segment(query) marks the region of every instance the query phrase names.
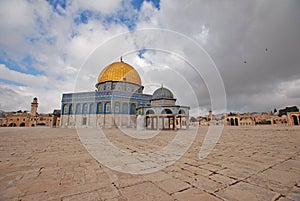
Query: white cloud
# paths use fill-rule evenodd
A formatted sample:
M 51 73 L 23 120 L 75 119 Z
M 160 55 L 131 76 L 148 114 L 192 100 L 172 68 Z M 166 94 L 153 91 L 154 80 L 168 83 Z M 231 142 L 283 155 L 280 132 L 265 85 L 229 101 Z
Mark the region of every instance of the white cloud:
M 191 104 L 188 99 L 192 92 L 186 90 L 186 84 L 184 79 L 188 80 L 196 94 L 201 108 L 210 107 L 210 101 L 208 92 L 204 82 L 194 73 L 192 69 L 184 60 L 186 55 L 192 54 L 189 45 L 183 40 L 177 40 L 170 43 L 165 36 L 150 33 L 138 38 L 135 30 L 123 40 L 119 40 L 115 43 L 109 43 L 119 35 L 128 31 L 128 26 L 119 22 L 104 22 L 106 16 L 117 15 L 122 10 L 124 17 L 135 18 L 136 22 L 136 29 L 155 28 L 168 29 L 194 39 L 208 51 L 217 65 L 224 81 L 229 103 L 229 110 L 258 110 L 279 105 L 299 103 L 299 94 L 297 88 L 299 84 L 299 60 L 297 55 L 300 51 L 300 46 L 298 38 L 300 31 L 299 11 L 292 1 L 288 1 L 283 5 L 280 1 L 248 2 L 224 1 L 191 1 L 187 4 L 180 1 L 161 1 L 159 11 L 149 2 L 144 1 L 139 12 L 130 5 L 117 0 L 101 2 L 91 1 L 69 1 L 66 10 L 58 6 L 59 14 L 45 1 L 36 2 L 12 0 L 10 1 L 0 1 L 0 17 L 5 20 L 0 20 L 0 45 L 1 51 L 6 53 L 5 57 L 14 61 L 27 73 L 17 72 L 4 65 L 0 66 L 1 72 L 0 77 L 15 82 L 19 82 L 26 86 L 17 86 L 4 83 L 1 89 L 1 105 L 22 105 L 19 100 L 27 101 L 36 95 L 40 99 L 41 111 L 49 112 L 49 107 L 57 108 L 60 104 L 61 94 L 65 92 L 72 92 L 75 83 L 80 83 L 78 90 L 85 90 L 92 91 L 98 75 L 103 68 L 111 62 L 108 58 L 117 58 L 123 54 L 125 61 L 135 66 L 141 75 L 143 83 L 149 86 L 149 91 L 163 83 L 176 93 L 182 104 Z M 100 20 L 96 18 L 89 19 L 86 24 L 75 24 L 74 19 L 78 14 L 79 10 L 90 10 L 94 13 L 99 15 Z M 135 50 L 159 45 L 173 48 L 179 55 L 161 51 L 146 51 L 140 59 Z M 28 55 L 34 58 L 33 67 L 43 72 L 40 76 L 25 70 L 26 66 L 22 60 Z M 113 44 L 106 48 L 107 52 L 102 52 L 98 58 L 94 58 L 88 66 L 81 67 L 85 60 L 93 51 L 97 51 L 108 44 Z M 132 53 L 121 51 L 131 49 Z M 5 99 L 12 100 L 4 104 Z M 181 78 L 182 83 L 178 82 L 177 78 Z M 200 56 L 195 54 L 192 59 Z M 78 72 L 80 76 L 75 81 Z M 204 65 L 200 61 L 199 66 Z M 46 104 L 50 100 L 48 108 Z
M 73 84 L 73 80 L 66 80 L 64 81 L 60 80 L 56 80 L 48 76 L 40 75 L 32 75 L 23 73 L 8 69 L 4 64 L 0 64 L 0 72 L 1 70 L 0 78 L 6 80 L 17 83 L 19 83 L 22 85 L 9 85 L 4 82 L 1 83 L 1 110 L 14 110 L 19 108 L 18 104 L 20 104 L 20 107 L 28 110 L 30 109 L 27 106 L 31 103 L 28 102 L 29 98 L 38 97 L 40 101 L 39 112 L 50 112 L 55 108 L 60 108 L 59 100 L 61 96 L 61 91 L 72 91 Z
M 122 5 L 121 6 L 121 1 L 117 0 L 102 1 L 103 2 L 94 1 L 90 1 L 81 0 L 74 2 L 74 6 L 76 9 L 80 9 L 95 10 L 104 14 L 107 14 L 114 13 L 120 9 Z
M 201 32 L 196 34 L 194 37 L 195 39 L 201 43 L 201 44 L 206 45 L 208 40 L 209 34 L 209 28 L 208 28 L 204 25 L 202 25 L 202 30 Z

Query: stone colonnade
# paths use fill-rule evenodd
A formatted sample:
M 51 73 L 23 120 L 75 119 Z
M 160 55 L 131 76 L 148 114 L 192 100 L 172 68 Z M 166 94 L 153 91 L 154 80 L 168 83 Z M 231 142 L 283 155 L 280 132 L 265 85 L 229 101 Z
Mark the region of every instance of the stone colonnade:
M 146 129 L 157 130 L 172 130 L 183 129 L 187 129 L 189 124 L 187 115 L 179 114 L 148 114 L 146 115 L 145 116 L 145 127 Z

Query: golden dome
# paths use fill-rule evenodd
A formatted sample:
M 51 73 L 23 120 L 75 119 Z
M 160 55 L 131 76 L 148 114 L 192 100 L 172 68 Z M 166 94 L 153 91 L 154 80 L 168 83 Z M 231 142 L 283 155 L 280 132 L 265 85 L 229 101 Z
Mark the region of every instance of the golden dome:
M 109 65 L 103 69 L 98 78 L 98 84 L 101 83 L 108 81 L 124 81 L 139 85 L 141 85 L 141 79 L 137 71 L 130 65 L 126 63 L 121 60 L 120 62 L 115 62 Z

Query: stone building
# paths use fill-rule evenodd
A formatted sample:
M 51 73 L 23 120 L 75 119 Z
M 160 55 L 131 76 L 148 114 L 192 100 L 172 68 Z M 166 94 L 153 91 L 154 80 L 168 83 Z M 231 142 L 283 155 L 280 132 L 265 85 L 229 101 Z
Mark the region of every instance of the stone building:
M 288 124 L 291 125 L 300 125 L 300 112 L 288 112 L 287 115 Z
M 231 126 L 245 126 L 264 125 L 291 125 L 288 120 L 287 115 L 277 116 L 279 115 L 268 113 L 246 113 L 242 114 L 236 113 L 229 113 L 231 114 L 227 114 L 226 120 L 224 124 L 224 125 Z
M 108 128 L 115 127 L 136 127 L 137 119 L 137 109 L 140 115 L 146 115 L 148 121 L 149 116 L 154 114 L 158 115 L 158 108 L 163 108 L 159 114 L 164 121 L 173 122 L 184 115 L 183 113 L 179 115 L 179 112 L 185 112 L 185 117 L 188 113 L 185 107 L 179 110 L 180 107 L 175 106 L 175 100 L 172 93 L 168 94 L 168 97 L 162 97 L 158 96 L 158 91 L 153 96 L 148 94 L 143 94 L 144 87 L 142 86 L 141 79 L 137 71 L 130 65 L 124 62 L 121 57 L 120 62 L 115 62 L 105 67 L 99 75 L 96 85 L 96 91 L 90 92 L 70 93 L 62 95 L 62 104 L 61 127 L 87 127 L 100 128 L 104 127 Z M 168 127 L 161 126 L 154 128 L 159 128 L 163 129 L 170 128 L 170 122 Z M 170 91 L 164 88 L 159 90 Z M 144 124 L 148 126 L 147 121 Z M 145 111 L 147 107 L 149 109 Z
M 55 112 L 51 114 L 41 114 L 37 113 L 38 105 L 38 100 L 35 96 L 31 104 L 31 111 L 29 114 L 27 111 L 21 112 L 23 111 L 13 112 L 1 112 L 0 115 L 0 126 L 3 127 L 28 127 L 43 126 L 47 126 L 56 127 L 59 125 L 60 121 L 60 110 L 55 110 Z

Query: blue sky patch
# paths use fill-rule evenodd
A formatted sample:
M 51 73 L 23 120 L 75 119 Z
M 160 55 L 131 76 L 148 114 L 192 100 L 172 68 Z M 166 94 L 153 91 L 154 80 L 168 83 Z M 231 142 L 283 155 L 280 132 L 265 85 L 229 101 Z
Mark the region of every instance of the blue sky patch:
M 54 8 L 52 9 L 56 9 L 58 5 L 64 9 L 66 9 L 66 0 L 45 0 Z
M 90 10 L 79 10 L 75 15 L 74 20 L 73 18 L 75 24 L 79 25 L 80 24 L 86 24 L 88 23 L 90 19 L 95 19 L 99 20 L 101 17 L 100 13 L 98 12 L 94 12 Z
M 105 28 L 109 29 L 110 24 L 123 24 L 127 26 L 130 31 L 132 31 L 135 29 L 138 18 L 138 12 L 139 12 L 144 1 L 151 2 L 154 7 L 158 9 L 160 9 L 160 1 L 158 0 L 133 0 L 128 3 L 128 1 L 122 1 L 122 5 L 121 9 L 114 13 L 103 16 L 100 12 L 96 12 L 89 10 L 79 10 L 77 14 L 75 14 L 75 16 L 73 20 L 76 25 L 82 24 L 86 24 L 92 19 L 101 20 L 104 24 Z M 137 12 L 132 12 L 132 10 L 134 10 Z
M 132 0 L 131 3 L 135 9 L 140 10 L 141 7 L 144 1 L 149 2 L 151 2 L 153 6 L 159 10 L 160 8 L 160 0 Z
M 78 24 L 76 25 L 83 23 L 83 24 L 87 24 L 89 20 L 90 17 L 91 19 L 92 15 L 92 11 L 88 10 L 84 10 L 84 11 L 79 12 L 74 19 L 75 24 Z
M 132 0 L 131 5 L 132 3 L 132 5 L 135 9 L 140 10 L 141 7 L 144 1 L 145 0 Z
M 140 58 L 144 58 L 143 54 L 146 52 L 146 49 L 142 49 L 138 51 L 138 57 Z
M 38 63 L 35 59 L 28 55 L 24 56 L 22 60 L 19 62 L 15 61 L 11 59 L 6 56 L 7 55 L 6 53 L 2 53 L 0 57 L 0 63 L 6 65 L 6 67 L 10 69 L 18 72 L 23 73 L 34 75 L 42 75 L 44 74 L 43 71 L 37 69 L 32 66 L 37 63 Z
M 54 12 L 58 13 L 59 15 L 63 15 L 65 14 L 61 12 L 61 7 L 64 10 L 66 10 L 67 4 L 72 2 L 70 0 L 69 2 L 66 0 L 46 0 L 52 7 Z
M 35 23 L 38 28 L 38 33 L 41 35 L 46 35 L 48 33 L 47 28 L 47 26 L 45 24 L 37 11 L 34 11 L 35 19 Z
M 7 85 L 21 86 L 28 86 L 22 83 L 16 82 L 10 80 L 2 79 L 0 77 L 0 83 L 9 84 Z

